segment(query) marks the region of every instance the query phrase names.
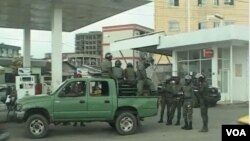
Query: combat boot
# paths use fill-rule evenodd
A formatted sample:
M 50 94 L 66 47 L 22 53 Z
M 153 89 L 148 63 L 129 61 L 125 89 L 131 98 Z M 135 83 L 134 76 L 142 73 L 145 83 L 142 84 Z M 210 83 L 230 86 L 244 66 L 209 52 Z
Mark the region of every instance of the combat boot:
M 163 120 L 161 119 L 157 122 L 159 123 L 163 123 Z
M 200 131 L 199 129 L 199 132 L 208 132 L 208 128 L 203 127 Z
M 187 130 L 188 128 L 188 122 L 189 121 L 185 120 L 185 125 L 181 127 L 182 129 Z
M 200 131 L 199 129 L 199 132 L 208 132 L 208 125 L 207 120 L 204 120 L 203 123 L 203 127 Z
M 192 126 L 192 121 L 190 121 L 188 125 L 187 131 L 188 130 L 192 130 L 193 129 Z

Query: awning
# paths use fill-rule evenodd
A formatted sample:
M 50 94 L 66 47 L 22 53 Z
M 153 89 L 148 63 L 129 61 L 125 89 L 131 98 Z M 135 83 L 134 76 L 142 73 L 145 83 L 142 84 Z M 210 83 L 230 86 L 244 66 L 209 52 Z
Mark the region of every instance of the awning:
M 230 25 L 231 26 L 227 26 L 216 28 L 206 29 L 192 32 L 184 33 L 168 36 L 161 35 L 157 34 L 152 35 L 144 36 L 137 38 L 126 39 L 113 42 L 110 46 L 110 51 L 119 51 L 131 49 L 136 50 L 159 54 L 165 54 L 170 55 L 172 54 L 172 50 L 178 48 L 183 48 L 183 47 L 191 49 L 194 48 L 201 48 L 210 47 L 213 45 L 220 46 L 225 46 L 226 44 L 233 45 L 248 45 L 248 41 L 249 33 L 248 27 L 244 26 L 240 26 Z
M 117 14 L 134 8 L 150 2 L 149 0 L 0 0 L 0 27 L 9 28 L 18 28 L 23 29 L 28 25 L 31 29 L 38 30 L 51 30 L 51 23 L 53 8 L 53 3 L 56 2 L 61 1 L 60 4 L 62 5 L 63 17 L 63 31 L 70 32 L 85 26 Z

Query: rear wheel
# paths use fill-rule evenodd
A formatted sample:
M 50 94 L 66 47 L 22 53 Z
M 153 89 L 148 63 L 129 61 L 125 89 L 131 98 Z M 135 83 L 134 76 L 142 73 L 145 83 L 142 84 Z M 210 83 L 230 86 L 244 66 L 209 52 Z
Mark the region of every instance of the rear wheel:
M 35 115 L 31 115 L 26 122 L 26 127 L 28 136 L 32 138 L 42 138 L 46 136 L 48 131 L 48 127 L 49 127 L 47 119 L 44 116 L 36 114 Z
M 122 135 L 127 135 L 134 134 L 136 131 L 138 126 L 137 122 L 138 123 L 136 116 L 130 112 L 127 111 L 125 112 L 120 113 L 116 119 L 115 126 L 118 133 Z

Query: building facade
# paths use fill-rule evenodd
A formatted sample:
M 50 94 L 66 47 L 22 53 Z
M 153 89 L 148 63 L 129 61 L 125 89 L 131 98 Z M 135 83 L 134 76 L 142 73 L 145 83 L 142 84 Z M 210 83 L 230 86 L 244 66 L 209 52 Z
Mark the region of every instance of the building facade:
M 103 27 L 102 32 L 103 30 L 103 55 L 102 57 L 104 58 L 106 53 L 109 52 L 110 52 L 110 43 L 111 43 L 118 40 L 122 40 L 128 38 L 130 38 L 153 32 L 153 29 L 148 28 L 140 25 L 134 24 L 126 24 L 128 25 L 123 25 L 109 26 Z M 138 61 L 141 54 L 140 55 L 139 51 L 129 50 L 124 50 L 120 52 L 118 51 L 112 52 L 113 58 L 113 65 L 115 60 L 121 60 L 122 64 L 122 68 L 126 68 L 126 62 L 129 63 L 129 62 L 136 66 L 136 62 Z
M 75 35 L 75 55 L 71 54 L 69 54 L 70 60 L 75 60 L 75 62 L 79 62 L 75 65 L 82 65 L 80 64 L 91 65 L 99 65 L 102 53 L 102 32 L 98 31 L 91 31 L 93 32 L 85 33 L 80 33 Z
M 155 0 L 155 31 L 164 31 L 168 36 L 177 34 L 185 32 L 189 32 L 203 29 L 212 28 L 234 24 L 235 25 L 248 25 L 248 0 L 189 0 Z M 168 60 L 161 59 L 163 60 L 159 62 L 164 64 Z M 160 56 L 155 56 L 156 60 Z
M 12 58 L 17 57 L 19 56 L 19 52 L 21 49 L 21 47 L 16 46 L 8 45 L 1 43 L 0 46 L 0 57 L 8 57 Z
M 220 26 L 233 24 L 236 25 L 248 25 L 248 0 L 240 0 L 242 1 L 236 0 L 155 0 L 155 31 L 166 31 L 167 35 L 171 35 L 184 32 L 194 31 L 207 28 L 211 28 Z

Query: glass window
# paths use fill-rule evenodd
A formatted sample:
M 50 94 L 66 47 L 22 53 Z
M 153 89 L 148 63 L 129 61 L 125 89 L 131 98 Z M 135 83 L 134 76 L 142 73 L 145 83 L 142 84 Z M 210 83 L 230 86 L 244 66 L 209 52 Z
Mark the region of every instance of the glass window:
M 169 0 L 169 5 L 172 6 L 179 6 L 179 0 Z
M 202 58 L 200 56 L 200 50 L 190 50 L 189 53 L 189 60 L 194 60 Z
M 224 0 L 224 4 L 227 5 L 234 5 L 234 0 Z
M 206 2 L 206 0 L 198 0 L 198 6 L 204 6 Z
M 188 60 L 188 51 L 179 51 L 181 52 L 177 52 L 177 60 L 179 61 L 184 60 Z
M 199 31 L 201 29 L 205 29 L 206 27 L 206 23 L 204 22 L 200 22 L 199 21 L 198 26 Z
M 169 23 L 168 27 L 168 31 L 173 32 L 174 31 L 175 32 L 180 30 L 179 23 L 180 22 L 174 21 L 169 21 L 168 25 Z
M 218 6 L 219 4 L 219 0 L 213 0 L 213 4 Z
M 214 24 L 214 26 L 215 28 L 220 26 L 220 22 L 219 21 L 215 21 Z
M 109 89 L 108 82 L 106 81 L 93 81 L 91 82 L 90 83 L 90 96 L 109 96 Z
M 209 84 L 210 86 L 212 83 L 212 61 L 210 60 L 201 60 L 201 73 L 203 73 L 206 77 Z
M 188 75 L 188 61 L 183 61 L 185 62 L 178 62 L 178 67 L 177 65 L 178 69 L 178 76 L 180 76 L 181 77 L 186 75 L 187 73 Z
M 71 82 L 67 84 L 66 85 L 61 91 L 59 94 L 59 97 L 76 97 L 85 96 L 86 92 L 86 82 L 82 81 L 73 81 L 75 82 Z
M 229 59 L 230 59 L 230 49 L 228 48 L 218 48 L 218 58 Z
M 189 72 L 193 72 L 195 74 L 200 72 L 200 60 L 196 60 L 198 61 L 189 61 Z

